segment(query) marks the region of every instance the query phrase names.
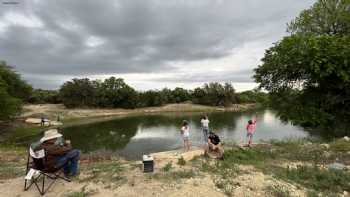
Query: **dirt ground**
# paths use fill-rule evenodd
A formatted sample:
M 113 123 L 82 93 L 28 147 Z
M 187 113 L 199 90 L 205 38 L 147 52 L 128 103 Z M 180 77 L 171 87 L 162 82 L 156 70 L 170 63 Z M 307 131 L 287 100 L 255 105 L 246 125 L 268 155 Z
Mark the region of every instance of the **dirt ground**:
M 213 196 L 219 197 L 226 196 L 224 192 L 217 188 L 214 183 L 210 174 L 203 174 L 202 176 L 171 182 L 165 182 L 148 178 L 140 169 L 135 169 L 128 172 L 127 181 L 123 184 L 121 186 L 115 187 L 113 182 L 108 184 L 100 182 L 81 182 L 78 180 L 68 183 L 60 180 L 55 183 L 45 196 L 52 197 L 63 197 L 76 192 L 83 192 L 89 196 L 102 197 L 116 196 L 125 197 L 134 197 L 141 196 L 150 197 L 157 196 L 161 197 L 165 196 L 188 197 Z M 241 168 L 251 172 L 248 173 L 250 174 L 242 175 L 236 178 L 232 196 L 249 196 L 253 197 L 258 196 L 268 196 L 265 192 L 265 188 L 272 184 L 283 185 L 289 188 L 292 192 L 292 196 L 306 196 L 305 192 L 299 189 L 295 186 L 281 181 L 257 171 L 253 167 L 241 166 Z M 13 179 L 0 181 L 0 196 L 9 197 L 32 197 L 39 196 L 38 191 L 33 187 L 27 191 L 23 191 L 24 181 L 23 177 Z M 84 174 L 79 175 L 84 177 Z
M 139 197 L 137 196 L 152 197 L 157 196 L 162 197 L 166 196 L 175 197 L 194 197 L 209 196 L 222 197 L 227 196 L 223 190 L 218 188 L 215 184 L 215 175 L 203 172 L 193 177 L 180 179 L 163 179 L 155 178 L 154 175 L 158 173 L 164 173 L 162 170 L 167 163 L 172 162 L 173 164 L 171 171 L 175 172 L 189 170 L 196 170 L 190 161 L 194 158 L 203 154 L 203 150 L 197 148 L 184 154 L 182 150 L 179 150 L 152 154 L 155 160 L 155 173 L 143 173 L 141 168 L 142 164 L 140 161 L 132 162 L 123 161 L 122 181 L 111 181 L 107 178 L 89 180 L 90 172 L 86 170 L 86 162 L 82 162 L 82 169 L 78 178 L 74 178 L 72 182 L 66 182 L 59 179 L 50 189 L 45 196 L 52 197 L 86 196 L 105 197 L 115 196 L 126 197 Z M 257 170 L 253 166 L 241 165 L 239 167 L 244 173 L 235 178 L 233 183 L 229 186 L 233 188 L 231 196 L 249 196 L 253 197 L 264 196 L 269 196 L 265 191 L 268 186 L 273 185 L 283 186 L 290 190 L 292 196 L 306 196 L 305 192 L 300 188 L 288 183 L 276 179 Z M 38 192 L 34 186 L 27 191 L 23 191 L 24 183 L 24 175 L 16 178 L 12 178 L 7 180 L 0 180 L 0 196 L 9 197 L 33 197 L 40 196 Z M 175 163 L 181 157 L 187 161 L 186 165 L 181 166 Z M 115 176 L 111 174 L 107 176 Z
M 115 196 L 127 197 L 132 196 L 143 196 L 147 197 L 160 196 L 194 196 L 225 196 L 221 192 L 216 190 L 212 181 L 209 177 L 189 179 L 180 183 L 172 184 L 162 182 L 154 180 L 150 181 L 145 177 L 143 173 L 136 169 L 134 172 L 128 172 L 133 175 L 128 182 L 115 189 L 111 189 L 113 186 L 113 182 L 109 185 L 101 182 L 95 183 L 94 182 L 82 183 L 78 181 L 74 181 L 69 183 L 60 180 L 53 185 L 45 196 L 52 197 L 58 197 L 67 196 L 74 192 L 80 192 L 84 190 L 90 196 L 102 197 Z M 0 196 L 9 197 L 35 197 L 40 195 L 34 186 L 27 191 L 23 191 L 24 181 L 23 177 L 12 179 L 0 182 Z

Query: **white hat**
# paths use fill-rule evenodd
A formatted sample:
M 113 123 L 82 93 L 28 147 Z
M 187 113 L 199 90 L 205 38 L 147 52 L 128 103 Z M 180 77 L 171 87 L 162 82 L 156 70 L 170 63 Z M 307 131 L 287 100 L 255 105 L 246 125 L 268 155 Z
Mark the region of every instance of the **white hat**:
M 43 136 L 40 140 L 40 142 L 42 142 L 52 139 L 62 137 L 62 134 L 58 133 L 58 130 L 56 129 L 52 129 L 45 131 L 44 136 L 44 138 Z

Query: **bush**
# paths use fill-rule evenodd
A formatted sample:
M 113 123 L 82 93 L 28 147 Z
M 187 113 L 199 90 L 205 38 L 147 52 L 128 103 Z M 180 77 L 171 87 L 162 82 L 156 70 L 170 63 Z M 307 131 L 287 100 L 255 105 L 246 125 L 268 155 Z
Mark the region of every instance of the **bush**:
M 177 164 L 181 166 L 184 166 L 186 163 L 185 159 L 182 157 L 180 159 L 179 157 Z
M 166 164 L 162 169 L 164 172 L 169 172 L 172 168 L 172 162 L 170 162 Z

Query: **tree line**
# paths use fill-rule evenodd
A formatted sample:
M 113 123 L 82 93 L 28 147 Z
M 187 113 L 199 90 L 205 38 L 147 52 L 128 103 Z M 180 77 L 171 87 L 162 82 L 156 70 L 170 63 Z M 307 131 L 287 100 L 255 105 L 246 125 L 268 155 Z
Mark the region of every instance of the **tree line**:
M 189 101 L 198 104 L 216 106 L 229 106 L 233 104 L 240 103 L 240 99 L 239 94 L 236 93 L 234 87 L 229 83 L 221 84 L 217 82 L 214 82 L 206 84 L 193 90 L 189 90 L 177 87 L 173 90 L 166 88 L 159 90 L 137 91 L 126 83 L 120 78 L 111 77 L 103 81 L 99 80 L 91 80 L 87 78 L 79 79 L 74 79 L 63 84 L 59 91 L 59 95 L 64 105 L 70 108 L 79 107 L 94 107 L 117 108 L 136 108 L 143 107 L 160 106 L 171 103 L 179 103 Z
M 255 81 L 260 84 L 260 88 L 266 89 L 270 94 L 271 106 L 277 110 L 281 118 L 303 126 L 323 129 L 332 135 L 345 135 L 350 133 L 350 31 L 350 0 L 318 0 L 312 7 L 301 12 L 299 16 L 289 23 L 287 30 L 290 34 L 290 36 L 285 37 L 265 52 L 261 65 L 255 70 Z
M 206 84 L 193 90 L 189 90 L 178 87 L 174 89 L 164 88 L 160 90 L 137 91 L 132 87 L 125 83 L 124 79 L 113 77 L 103 80 L 91 80 L 87 78 L 73 79 L 66 82 L 57 90 L 51 90 L 35 89 L 29 84 L 25 82 L 17 72 L 3 61 L 0 61 L 0 121 L 11 119 L 19 114 L 24 103 L 42 104 L 49 103 L 57 104 L 62 103 L 69 108 L 81 107 L 116 108 L 125 108 L 130 109 L 143 107 L 160 106 L 171 103 L 191 102 L 197 104 L 216 106 L 228 106 L 238 103 L 251 103 L 260 102 L 267 98 L 267 94 L 256 90 L 237 93 L 232 85 L 228 83 L 223 84 L 216 82 Z

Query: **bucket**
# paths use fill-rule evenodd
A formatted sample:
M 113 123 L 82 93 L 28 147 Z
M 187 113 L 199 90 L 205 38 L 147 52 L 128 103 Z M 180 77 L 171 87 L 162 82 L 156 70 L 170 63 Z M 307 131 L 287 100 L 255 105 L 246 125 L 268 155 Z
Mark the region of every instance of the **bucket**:
M 154 160 L 152 156 L 148 155 L 143 155 L 143 171 L 144 173 L 153 172 L 154 170 Z

